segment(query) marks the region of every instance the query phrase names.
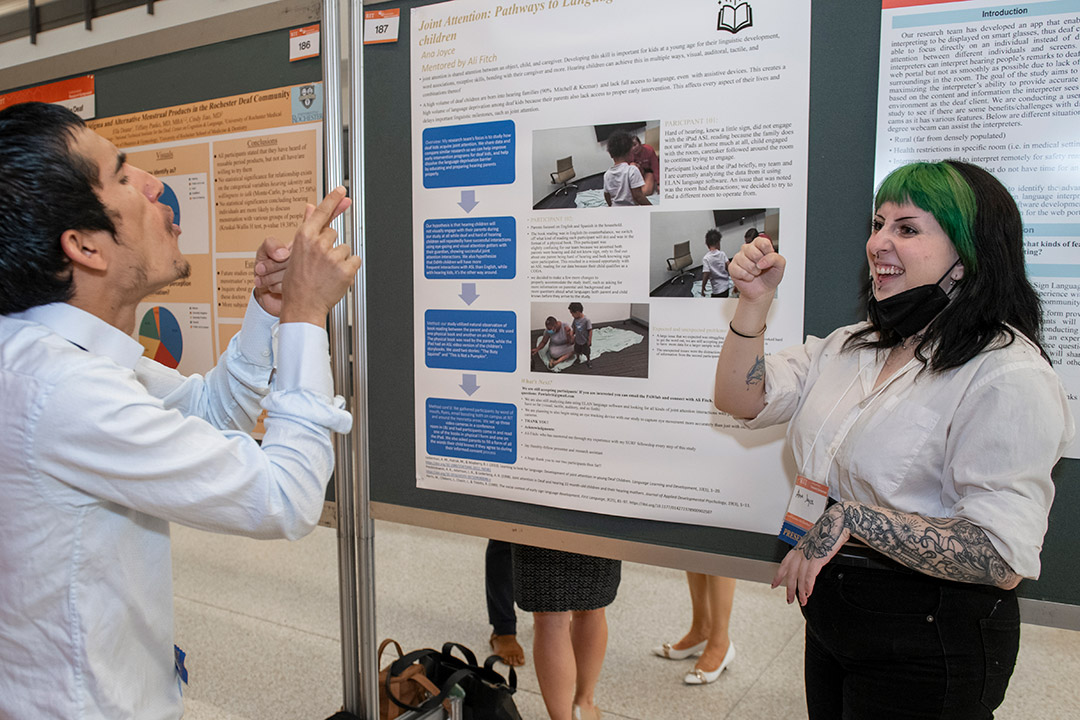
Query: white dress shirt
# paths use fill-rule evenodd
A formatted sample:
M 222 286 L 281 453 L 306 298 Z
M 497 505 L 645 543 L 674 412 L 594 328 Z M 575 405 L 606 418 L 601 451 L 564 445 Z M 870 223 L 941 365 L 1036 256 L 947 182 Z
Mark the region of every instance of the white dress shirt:
M 169 523 L 264 538 L 300 538 L 317 524 L 333 462 L 330 431 L 346 432 L 352 420 L 333 397 L 326 333 L 306 323 L 283 324 L 277 332 L 280 347 L 272 384 L 274 319 L 251 300 L 241 330 L 208 376 L 186 377 L 142 356 L 142 346 L 116 328 L 68 304 L 56 303 L 0 318 L 0 666 L 0 719 L 174 720 L 183 713 L 173 651 L 173 604 Z M 261 409 L 267 409 L 266 435 L 261 447 L 248 435 Z
M 843 342 L 865 324 L 840 328 L 824 339 L 809 336 L 806 343 L 766 357 L 766 408 L 745 425 L 756 428 L 790 421 L 787 434 L 799 474 L 829 485 L 830 497 L 932 517 L 962 517 L 984 530 L 1000 555 L 1019 576 L 1036 578 L 1040 570 L 1039 556 L 1055 491 L 1050 472 L 1076 431 L 1064 389 L 1051 367 L 1019 332 L 1011 345 L 981 353 L 961 367 L 937 374 L 922 370 L 923 365 L 914 359 L 877 390 L 873 389 L 887 354 L 870 349 L 841 353 Z

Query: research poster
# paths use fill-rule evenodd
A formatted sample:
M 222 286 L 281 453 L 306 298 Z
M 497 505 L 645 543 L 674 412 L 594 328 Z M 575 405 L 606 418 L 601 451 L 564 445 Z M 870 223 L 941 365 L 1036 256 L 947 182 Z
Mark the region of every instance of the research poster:
M 417 482 L 418 487 L 624 516 L 778 533 L 795 478 L 783 448 L 783 427 L 749 432 L 711 406 L 715 362 L 737 302 L 723 263 L 757 232 L 770 236 L 789 263 L 764 335 L 769 352 L 802 341 L 807 160 L 810 3 L 619 0 L 554 0 L 497 3 L 457 0 L 413 9 L 410 16 Z
M 1014 196 L 1023 215 L 1027 274 L 1042 298 L 1044 314 L 1044 345 L 1066 387 L 1074 416 L 1080 416 L 1080 0 L 1060 0 L 1011 4 L 981 0 L 887 0 L 883 3 L 876 159 L 877 182 L 898 165 L 917 160 L 961 159 L 983 166 L 1001 180 Z M 1066 457 L 1080 457 L 1080 439 L 1066 451 Z
M 307 203 L 315 203 L 321 195 L 322 85 L 315 82 L 91 121 L 89 126 L 127 153 L 128 162 L 155 175 L 164 184 L 160 202 L 169 206 L 180 229 L 179 247 L 191 266 L 191 275 L 150 296 L 137 307 L 135 336 L 144 347 L 146 355 L 185 374 L 208 372 L 233 335 L 239 330 L 253 285 L 254 252 L 267 235 L 290 241 Z

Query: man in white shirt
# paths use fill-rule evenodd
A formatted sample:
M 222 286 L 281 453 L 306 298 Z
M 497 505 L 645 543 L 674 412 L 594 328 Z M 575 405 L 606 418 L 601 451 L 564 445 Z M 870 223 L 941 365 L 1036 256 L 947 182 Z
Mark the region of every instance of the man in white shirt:
M 128 164 L 124 154 L 62 107 L 27 102 L 0 113 L 0 481 L 0 718 L 174 719 L 183 713 L 172 642 L 172 599 L 169 522 L 255 537 L 301 537 L 316 525 L 333 463 L 330 433 L 347 431 L 352 419 L 333 395 L 324 317 L 352 282 L 359 265 L 328 224 L 349 206 L 343 187 L 333 190 L 317 208 L 310 206 L 289 246 L 268 238 L 258 250 L 254 291 L 241 330 L 206 377 L 186 377 L 147 358 L 131 336 L 140 300 L 191 272 L 176 244 L 180 231 L 160 197 L 164 186 L 156 178 Z M 266 434 L 261 448 L 248 434 L 262 409 L 267 409 Z M 279 350 L 275 356 L 270 335 L 276 327 Z

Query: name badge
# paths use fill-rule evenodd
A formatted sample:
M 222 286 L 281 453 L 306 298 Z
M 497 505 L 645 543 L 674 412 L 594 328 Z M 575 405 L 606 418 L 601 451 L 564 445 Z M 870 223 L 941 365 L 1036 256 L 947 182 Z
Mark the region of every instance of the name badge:
M 791 545 L 795 545 L 822 515 L 827 506 L 828 494 L 828 486 L 824 484 L 811 480 L 802 475 L 798 475 L 778 538 Z

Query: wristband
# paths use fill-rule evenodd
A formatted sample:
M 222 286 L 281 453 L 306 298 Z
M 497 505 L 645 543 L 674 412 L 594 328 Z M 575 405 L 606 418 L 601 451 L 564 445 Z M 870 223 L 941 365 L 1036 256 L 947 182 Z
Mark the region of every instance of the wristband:
M 752 335 L 745 334 L 740 332 L 734 328 L 730 321 L 729 323 L 729 330 L 736 335 L 743 338 L 749 339 L 753 339 L 762 336 L 766 332 L 767 328 L 767 324 L 763 326 L 761 330 L 757 333 Z

